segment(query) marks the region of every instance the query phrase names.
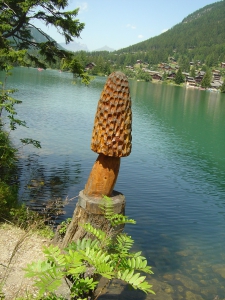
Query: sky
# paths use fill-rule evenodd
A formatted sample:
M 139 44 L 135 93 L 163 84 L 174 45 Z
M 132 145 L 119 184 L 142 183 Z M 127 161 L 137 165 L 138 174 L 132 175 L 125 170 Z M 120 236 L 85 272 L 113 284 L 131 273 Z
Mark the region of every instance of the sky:
M 217 2 L 216 0 L 129 0 L 88 0 L 84 1 L 68 0 L 68 6 L 65 10 L 71 10 L 79 7 L 80 9 L 77 19 L 86 25 L 81 34 L 80 38 L 75 38 L 74 41 L 87 46 L 89 51 L 93 51 L 102 47 L 107 46 L 115 50 L 121 49 L 148 39 L 164 32 L 180 22 L 190 14 L 207 5 Z M 59 43 L 65 42 L 62 36 L 52 27 L 45 28 L 43 25 L 39 24 L 41 28 Z

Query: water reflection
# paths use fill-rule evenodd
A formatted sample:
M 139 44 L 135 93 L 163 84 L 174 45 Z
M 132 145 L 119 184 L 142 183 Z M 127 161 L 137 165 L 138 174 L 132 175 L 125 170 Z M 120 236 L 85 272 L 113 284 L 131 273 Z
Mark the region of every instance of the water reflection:
M 66 214 L 64 206 L 67 201 L 75 195 L 79 193 L 78 189 L 75 193 L 76 186 L 80 184 L 82 176 L 82 167 L 80 162 L 72 161 L 65 156 L 65 160 L 57 162 L 52 156 L 52 165 L 49 158 L 47 164 L 44 159 L 39 157 L 39 155 L 30 154 L 26 157 L 21 158 L 18 165 L 19 169 L 20 184 L 19 197 L 21 201 L 25 202 L 35 210 L 41 210 L 45 207 L 51 205 L 52 209 L 56 215 Z M 71 186 L 74 194 L 70 193 Z

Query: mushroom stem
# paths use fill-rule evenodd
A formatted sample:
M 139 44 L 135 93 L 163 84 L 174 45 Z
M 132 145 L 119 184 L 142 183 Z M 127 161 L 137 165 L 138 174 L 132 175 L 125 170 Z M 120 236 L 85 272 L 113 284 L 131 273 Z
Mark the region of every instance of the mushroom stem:
M 120 165 L 120 158 L 118 157 L 113 157 L 107 156 L 103 154 L 99 154 L 99 155 L 93 166 L 87 182 L 85 186 L 84 193 L 86 196 L 97 197 L 102 197 L 103 195 L 110 196 L 111 196 L 114 187 L 118 176 Z

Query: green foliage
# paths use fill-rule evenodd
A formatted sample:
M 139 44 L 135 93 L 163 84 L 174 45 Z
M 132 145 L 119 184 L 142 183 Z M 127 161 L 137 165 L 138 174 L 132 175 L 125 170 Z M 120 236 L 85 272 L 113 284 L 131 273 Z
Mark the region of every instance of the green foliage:
M 90 79 L 91 79 L 89 75 L 83 71 L 83 68 L 80 62 L 75 58 L 71 58 L 67 59 L 63 59 L 62 62 L 62 69 L 64 70 L 68 70 L 73 73 L 73 74 L 75 78 L 80 77 L 83 84 L 87 85 L 90 83 Z
M 113 205 L 112 201 L 110 197 L 104 196 L 102 203 L 100 206 L 100 207 L 103 211 L 106 219 L 110 222 L 112 226 L 118 226 L 118 225 L 130 223 L 131 224 L 136 224 L 136 221 L 132 219 L 128 219 L 128 217 L 120 214 L 115 214 L 113 210 Z
M 52 40 L 49 36 L 40 29 L 35 27 L 32 23 L 34 19 L 39 20 L 48 26 L 49 25 L 56 27 L 58 31 L 64 36 L 66 43 L 72 41 L 74 37 L 79 37 L 84 27 L 84 23 L 81 23 L 76 19 L 79 9 L 75 9 L 71 11 L 65 11 L 65 9 L 68 4 L 67 0 L 49 0 L 41 1 L 43 0 L 33 1 L 31 0 L 15 1 L 8 0 L 0 3 L 0 49 L 11 50 L 10 57 L 7 53 L 7 57 L 11 62 L 18 61 L 18 57 L 13 57 L 18 54 L 25 55 L 27 49 L 37 49 L 41 55 L 45 56 L 45 60 L 54 62 L 56 57 L 62 58 L 64 57 L 68 57 L 67 51 L 58 48 L 56 42 Z M 32 39 L 32 29 L 35 29 L 46 38 L 46 42 L 39 42 Z M 24 58 L 21 55 L 21 62 Z M 2 51 L 2 55 L 6 52 Z M 21 50 L 25 53 L 20 52 Z M 32 61 L 32 56 L 30 58 Z
M 189 58 L 185 56 L 181 56 L 178 60 L 178 64 L 183 71 L 188 72 L 189 72 L 190 68 L 190 62 Z
M 60 235 L 65 235 L 65 234 L 70 223 L 72 219 L 70 218 L 68 218 L 60 224 L 60 228 L 59 231 Z
M 17 202 L 17 194 L 18 188 L 16 184 L 9 184 L 11 183 L 6 180 L 5 181 L 0 179 L 0 221 L 11 218 L 10 217 L 10 210 L 11 208 L 16 206 Z
M 39 297 L 48 297 L 43 299 L 54 299 L 49 297 L 53 295 L 58 287 L 62 284 L 62 280 L 70 280 L 70 291 L 72 299 L 86 299 L 93 294 L 99 281 L 99 274 L 109 280 L 116 278 L 121 280 L 128 284 L 135 289 L 139 289 L 146 293 L 154 293 L 151 288 L 152 287 L 146 280 L 146 276 L 143 276 L 143 273 L 152 274 L 152 270 L 147 264 L 146 258 L 141 255 L 141 252 L 130 252 L 134 242 L 130 236 L 116 230 L 117 224 L 134 223 L 134 220 L 131 220 L 126 217 L 118 217 L 118 215 L 113 213 L 112 207 L 112 202 L 110 198 L 104 197 L 105 202 L 101 205 L 104 210 L 106 219 L 110 221 L 114 230 L 107 232 L 95 228 L 90 224 L 83 225 L 87 232 L 91 234 L 95 238 L 84 238 L 68 245 L 68 247 L 62 251 L 56 246 L 51 245 L 44 248 L 44 253 L 47 259 L 43 261 L 34 262 L 28 265 L 26 269 L 26 277 L 35 277 L 35 285 L 39 288 Z M 101 295 L 97 295 L 96 299 Z
M 194 67 L 192 67 L 190 72 L 190 76 L 194 78 L 195 78 L 196 74 L 195 70 L 196 72 L 196 68 Z
M 181 68 L 179 68 L 177 72 L 174 80 L 176 84 L 180 85 L 180 84 L 184 82 L 184 76 L 182 74 Z
M 23 102 L 20 100 L 18 100 L 10 96 L 17 91 L 14 89 L 7 89 L 6 84 L 7 78 L 12 75 L 11 71 L 12 67 L 10 66 L 5 66 L 5 76 L 4 83 L 0 82 L 1 87 L 0 92 L 0 148 L 1 146 L 0 155 L 0 168 L 2 164 L 8 164 L 8 166 L 14 163 L 16 158 L 15 154 L 16 150 L 10 145 L 9 136 L 10 131 L 15 130 L 19 126 L 26 126 L 26 122 L 17 118 L 16 117 L 17 113 L 15 107 L 16 104 L 20 104 Z M 41 147 L 39 142 L 30 138 L 21 139 L 21 141 L 24 145 L 31 144 L 38 148 Z M 6 128 L 7 123 L 3 117 L 3 113 L 5 110 L 5 114 L 9 120 L 8 127 L 9 125 L 8 133 L 3 131 L 3 127 Z
M 224 80 L 222 85 L 221 88 L 221 92 L 224 93 L 225 93 L 225 80 Z
M 167 74 L 168 73 L 164 72 L 162 78 L 163 81 L 166 81 L 167 79 Z
M 143 80 L 147 82 L 152 81 L 152 78 L 150 74 L 140 69 L 139 69 L 136 75 L 136 79 L 141 80 Z
M 6 132 L 2 130 L 0 126 L 0 165 L 1 174 L 5 173 L 4 172 L 3 170 L 7 168 L 13 167 L 16 160 L 16 156 L 17 150 L 12 146 L 10 141 L 9 138 L 9 133 Z
M 18 185 L 17 185 L 15 168 L 16 156 L 17 151 L 11 144 L 9 138 L 9 133 L 8 133 L 0 129 L 0 220 L 11 217 L 9 213 L 11 208 L 15 206 L 17 202 L 17 197 Z
M 211 85 L 211 77 L 212 79 L 211 71 L 208 69 L 205 74 L 203 78 L 201 83 L 201 87 L 206 88 L 210 87 Z
M 13 208 L 9 208 L 9 218 L 11 222 L 17 226 L 26 230 L 32 230 L 36 232 L 40 235 L 48 238 L 52 238 L 54 237 L 54 233 L 51 227 L 47 225 L 46 226 L 47 221 L 45 217 L 42 216 L 38 213 L 31 210 L 23 204 L 19 204 L 15 203 Z

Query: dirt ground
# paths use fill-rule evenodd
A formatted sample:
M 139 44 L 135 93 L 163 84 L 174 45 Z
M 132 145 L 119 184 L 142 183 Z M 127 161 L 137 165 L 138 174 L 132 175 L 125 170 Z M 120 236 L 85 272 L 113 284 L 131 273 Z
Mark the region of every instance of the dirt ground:
M 34 295 L 38 293 L 32 285 L 32 279 L 24 277 L 25 271 L 23 270 L 27 265 L 27 264 L 40 259 L 43 259 L 44 256 L 42 252 L 43 245 L 48 245 L 50 241 L 46 238 L 41 237 L 36 234 L 30 232 L 26 232 L 19 228 L 6 224 L 1 224 L 0 227 L 0 299 L 11 300 L 15 299 L 19 297 L 28 295 Z M 5 298 L 2 298 L 4 294 Z
M 33 286 L 33 279 L 24 277 L 25 273 L 24 268 L 31 262 L 44 259 L 44 255 L 42 251 L 43 245 L 47 246 L 51 243 L 50 239 L 44 238 L 31 232 L 27 232 L 17 227 L 6 224 L 0 224 L 0 300 L 14 300 L 23 297 L 23 299 L 31 299 L 30 295 L 36 297 L 38 291 Z M 139 291 L 132 292 L 126 289 L 126 286 L 115 279 L 108 287 L 108 291 L 99 298 L 99 300 L 120 300 L 129 299 L 134 300 L 139 299 L 143 299 L 143 293 Z M 69 291 L 67 286 L 64 283 L 58 290 L 57 294 L 62 295 L 67 299 L 69 299 Z M 99 285 L 99 289 L 100 291 L 106 282 L 102 279 Z M 144 297 L 145 300 L 149 299 Z M 97 288 L 97 294 L 99 292 Z

